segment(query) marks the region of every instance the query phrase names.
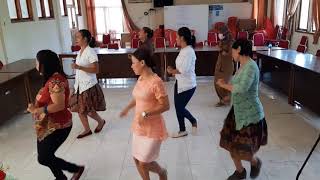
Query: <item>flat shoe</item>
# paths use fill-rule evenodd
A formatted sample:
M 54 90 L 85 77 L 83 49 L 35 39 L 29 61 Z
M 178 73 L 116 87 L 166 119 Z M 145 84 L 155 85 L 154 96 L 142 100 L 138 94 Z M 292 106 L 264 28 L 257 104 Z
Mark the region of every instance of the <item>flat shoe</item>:
M 92 131 L 90 131 L 84 134 L 81 134 L 77 136 L 77 139 L 80 139 L 86 137 L 90 135 L 92 135 Z
M 99 128 L 97 127 L 94 132 L 97 133 L 99 133 L 103 128 L 106 123 L 105 119 L 101 128 Z

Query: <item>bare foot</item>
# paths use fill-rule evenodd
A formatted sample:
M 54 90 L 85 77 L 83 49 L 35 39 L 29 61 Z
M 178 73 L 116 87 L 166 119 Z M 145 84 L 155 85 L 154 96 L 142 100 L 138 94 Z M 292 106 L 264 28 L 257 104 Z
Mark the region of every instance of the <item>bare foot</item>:
M 168 174 L 166 169 L 162 168 L 162 172 L 159 174 L 160 180 L 167 180 L 167 174 Z

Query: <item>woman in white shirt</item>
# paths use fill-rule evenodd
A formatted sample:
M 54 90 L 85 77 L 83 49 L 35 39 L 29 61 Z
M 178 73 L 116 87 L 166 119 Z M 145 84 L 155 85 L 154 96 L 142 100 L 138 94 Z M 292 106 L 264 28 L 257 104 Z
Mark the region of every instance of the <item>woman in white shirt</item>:
M 83 138 L 92 134 L 88 121 L 88 116 L 97 121 L 98 125 L 94 132 L 99 133 L 107 122 L 98 115 L 97 111 L 106 111 L 106 105 L 104 95 L 102 90 L 98 83 L 96 75 L 99 72 L 98 59 L 97 55 L 92 47 L 96 46 L 95 45 L 95 39 L 88 30 L 83 29 L 79 31 L 76 35 L 76 42 L 81 48 L 80 52 L 76 59 L 76 63 L 72 64 L 72 68 L 76 70 L 75 82 L 74 87 L 74 94 L 77 98 L 77 102 L 76 107 L 73 111 L 78 112 L 81 121 L 84 127 L 84 131 L 77 137 L 78 139 Z
M 186 108 L 188 103 L 192 97 L 196 89 L 197 84 L 196 83 L 195 65 L 196 61 L 196 57 L 195 52 L 193 48 L 195 45 L 195 38 L 192 34 L 189 28 L 183 27 L 178 30 L 177 35 L 177 45 L 182 48 L 176 60 L 176 69 L 169 66 L 167 69 L 168 73 L 173 75 L 176 79 L 175 88 L 174 98 L 177 118 L 178 119 L 180 131 L 172 136 L 174 138 L 182 137 L 188 135 L 185 125 L 184 118 L 187 118 L 191 122 L 192 126 L 192 132 L 196 134 L 197 126 L 197 120 L 193 116 Z

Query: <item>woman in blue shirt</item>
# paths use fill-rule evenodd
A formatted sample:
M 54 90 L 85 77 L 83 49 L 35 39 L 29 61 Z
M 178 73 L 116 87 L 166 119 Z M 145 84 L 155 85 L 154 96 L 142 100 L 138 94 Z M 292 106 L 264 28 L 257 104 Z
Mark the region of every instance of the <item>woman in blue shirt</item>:
M 227 180 L 237 180 L 246 179 L 246 171 L 241 162 L 242 160 L 251 162 L 251 168 L 250 177 L 255 179 L 259 175 L 262 163 L 260 159 L 255 156 L 261 145 L 267 145 L 267 125 L 264 116 L 264 110 L 259 98 L 259 70 L 256 62 L 251 59 L 252 53 L 252 43 L 247 40 L 237 40 L 232 47 L 232 56 L 235 61 L 240 62 L 240 68 L 236 73 L 230 84 L 226 83 L 223 79 L 218 80 L 217 84 L 221 87 L 231 92 L 232 107 L 225 121 L 221 133 L 220 146 L 230 152 L 231 158 L 233 159 L 236 169 L 233 175 L 231 175 Z

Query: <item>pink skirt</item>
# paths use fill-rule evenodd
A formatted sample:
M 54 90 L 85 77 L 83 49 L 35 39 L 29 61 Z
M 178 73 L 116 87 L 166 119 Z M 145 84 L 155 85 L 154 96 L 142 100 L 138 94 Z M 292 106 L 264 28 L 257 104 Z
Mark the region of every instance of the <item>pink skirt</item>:
M 149 163 L 154 161 L 159 157 L 160 149 L 162 141 L 160 140 L 155 139 L 137 135 L 133 133 L 132 148 L 132 154 L 134 158 L 142 162 Z

